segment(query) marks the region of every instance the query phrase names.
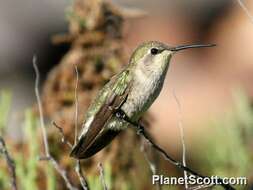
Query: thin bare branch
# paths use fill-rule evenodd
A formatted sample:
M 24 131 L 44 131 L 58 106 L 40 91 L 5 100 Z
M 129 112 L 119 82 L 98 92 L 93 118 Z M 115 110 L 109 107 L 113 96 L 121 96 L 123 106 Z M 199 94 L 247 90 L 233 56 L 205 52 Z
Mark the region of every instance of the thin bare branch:
M 52 156 L 48 156 L 50 157 L 40 157 L 40 160 L 43 161 L 50 161 L 50 162 L 53 166 L 55 169 L 60 175 L 63 179 L 66 185 L 66 187 L 70 190 L 78 190 L 78 188 L 74 187 L 71 183 L 67 175 L 66 169 L 65 171 Z
M 78 123 L 79 105 L 78 92 L 79 78 L 79 74 L 77 65 L 75 65 L 76 80 L 75 87 L 75 128 L 74 145 L 77 143 Z M 89 190 L 88 182 L 87 181 L 81 169 L 81 167 L 80 160 L 76 160 L 76 164 L 75 168 L 76 174 L 77 174 L 82 187 L 85 190 Z
M 180 102 L 176 95 L 174 88 L 173 91 L 173 95 L 175 100 L 177 104 L 178 110 L 178 115 L 179 117 L 178 122 L 178 126 L 180 131 L 180 135 L 182 147 L 182 160 L 183 166 L 186 166 L 186 147 L 185 142 L 184 131 L 182 119 L 182 110 Z M 184 176 L 185 180 L 188 179 L 187 176 L 187 171 L 184 171 Z M 185 183 L 185 189 L 188 189 L 188 184 L 186 180 Z
M 89 190 L 89 185 L 86 179 L 84 174 L 83 173 L 81 169 L 80 160 L 76 160 L 75 171 L 79 179 L 79 181 L 83 189 L 84 190 Z
M 58 130 L 61 135 L 61 139 L 62 143 L 66 144 L 66 146 L 67 144 L 69 148 L 72 149 L 72 145 L 66 138 L 64 134 L 63 130 L 60 126 L 55 123 L 57 122 L 52 122 L 53 126 L 55 126 L 56 130 L 57 128 Z
M 80 162 L 80 160 L 76 160 L 76 163 L 75 170 L 78 176 L 80 182 L 83 189 L 84 190 L 89 190 L 88 182 L 87 182 L 86 178 L 85 178 L 83 173 L 81 169 Z
M 190 190 L 198 190 L 203 189 L 210 188 L 214 186 L 214 184 L 211 184 L 207 185 L 201 185 L 189 188 L 187 189 Z
M 76 162 L 75 171 L 79 179 L 81 185 L 83 189 L 84 190 L 89 190 L 88 183 L 81 170 L 80 161 L 81 160 L 76 160 Z M 62 128 L 54 122 L 53 121 L 53 125 L 58 129 L 60 134 L 61 134 L 62 138 L 62 142 L 65 144 L 66 144 L 72 149 L 73 146 L 72 145 L 68 140 L 67 141 Z M 43 158 L 44 160 L 48 160 L 48 158 Z
M 36 76 L 35 83 L 35 93 L 38 105 L 39 112 L 40 118 L 40 124 L 42 132 L 43 140 L 45 150 L 45 154 L 48 158 L 50 154 L 49 155 L 48 141 L 46 132 L 45 123 L 43 115 L 42 104 L 40 99 L 39 88 L 40 74 L 37 65 L 37 60 L 36 56 L 33 56 L 33 65 L 35 72 Z
M 75 91 L 75 133 L 74 142 L 74 146 L 77 142 L 77 138 L 78 128 L 78 113 L 79 109 L 78 104 L 79 106 L 78 101 L 79 103 L 78 96 L 78 88 L 79 78 L 79 74 L 77 65 L 75 65 L 76 78 Z
M 9 171 L 11 176 L 11 184 L 12 190 L 17 190 L 18 188 L 17 189 L 16 173 L 15 163 L 11 156 L 10 155 L 6 147 L 6 145 L 4 140 L 0 135 L 0 152 L 5 158 L 8 168 Z
M 108 188 L 106 184 L 104 174 L 104 170 L 101 162 L 100 164 L 99 162 L 98 166 L 100 173 L 100 180 L 103 186 L 103 190 L 108 190 Z
M 43 140 L 45 151 L 45 156 L 40 160 L 43 160 L 50 161 L 50 162 L 55 169 L 60 175 L 63 178 L 67 188 L 70 190 L 78 190 L 78 188 L 74 187 L 71 183 L 67 176 L 67 175 L 66 171 L 62 168 L 60 166 L 56 160 L 50 155 L 48 143 L 48 139 L 45 126 L 44 118 L 41 100 L 39 92 L 39 85 L 40 75 L 39 70 L 37 66 L 37 60 L 35 55 L 33 58 L 33 65 L 35 72 L 36 76 L 35 85 L 35 93 L 37 100 L 38 107 L 40 116 L 40 125 L 42 132 Z
M 246 14 L 252 23 L 253 23 L 253 17 L 249 10 L 247 8 L 242 1 L 243 0 L 235 0 L 237 1 L 239 5 L 243 10 Z
M 157 168 L 154 162 L 151 161 L 148 157 L 147 151 L 145 147 L 144 141 L 142 139 L 141 146 L 140 148 L 144 155 L 144 157 L 147 162 L 152 173 L 152 175 L 156 175 L 157 173 Z M 157 190 L 161 190 L 161 186 L 158 182 L 156 185 Z
M 177 161 L 167 154 L 166 151 L 165 151 L 153 141 L 149 138 L 149 136 L 146 131 L 145 131 L 143 126 L 137 126 L 138 131 L 138 135 L 139 134 L 145 138 L 147 142 L 151 144 L 153 148 L 159 152 L 165 159 L 174 165 L 183 170 L 196 176 L 203 178 L 207 177 L 205 176 L 204 176 L 191 169 L 190 168 L 185 166 L 180 162 Z M 220 178 L 218 178 L 218 181 L 224 189 L 229 190 L 234 190 L 234 188 L 228 184 L 224 184 L 222 179 Z M 136 128 L 136 125 L 135 126 Z
M 76 162 L 75 171 L 79 179 L 81 185 L 83 189 L 83 190 L 87 190 L 89 189 L 87 181 L 84 176 L 81 170 L 80 164 L 80 160 L 77 160 Z M 66 144 L 71 148 L 73 147 L 71 143 L 68 141 L 67 141 L 62 128 L 54 122 L 53 121 L 53 125 L 58 129 L 60 134 L 61 134 L 62 138 L 62 142 L 65 144 Z M 48 158 L 41 158 L 44 160 L 48 160 Z
M 155 175 L 157 171 L 155 164 L 149 159 L 146 151 L 147 151 L 145 148 L 144 142 L 142 141 L 140 149 L 141 149 L 141 150 L 144 154 L 144 156 L 149 165 L 151 171 L 153 175 Z
M 164 150 L 151 139 L 150 136 L 145 129 L 146 128 L 139 123 L 132 122 L 127 116 L 126 114 L 122 115 L 122 113 L 120 114 L 115 113 L 116 117 L 120 117 L 120 119 L 122 119 L 126 122 L 128 122 L 136 131 L 137 129 L 137 134 L 141 136 L 157 151 L 164 157 L 164 159 L 174 165 L 180 169 L 181 169 L 184 171 L 186 171 L 191 174 L 201 178 L 207 178 L 207 176 L 204 176 L 193 170 L 188 167 L 184 166 L 182 163 L 177 161 L 169 155 L 167 154 L 165 150 Z M 219 179 L 217 180 L 219 184 L 220 185 L 226 190 L 236 190 L 229 184 L 225 184 L 221 178 L 217 178 Z

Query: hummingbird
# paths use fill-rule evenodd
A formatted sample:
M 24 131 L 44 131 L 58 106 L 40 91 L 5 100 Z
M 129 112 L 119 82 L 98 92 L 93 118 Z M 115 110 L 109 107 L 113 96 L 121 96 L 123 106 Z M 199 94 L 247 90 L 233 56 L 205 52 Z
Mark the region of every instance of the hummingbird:
M 86 113 L 82 129 L 78 138 L 77 142 L 73 147 L 70 156 L 79 159 L 85 159 L 91 157 L 105 147 L 122 131 L 130 125 L 127 121 L 118 116 L 118 113 L 124 113 L 131 122 L 135 123 L 139 121 L 141 117 L 149 108 L 161 92 L 170 63 L 171 58 L 174 53 L 185 49 L 209 47 L 216 46 L 213 44 L 205 44 L 207 45 L 198 44 L 174 46 L 170 46 L 157 41 L 150 41 L 148 42 L 144 42 L 135 49 L 130 58 L 128 65 L 120 72 L 111 78 L 98 93 L 97 95 L 90 105 Z

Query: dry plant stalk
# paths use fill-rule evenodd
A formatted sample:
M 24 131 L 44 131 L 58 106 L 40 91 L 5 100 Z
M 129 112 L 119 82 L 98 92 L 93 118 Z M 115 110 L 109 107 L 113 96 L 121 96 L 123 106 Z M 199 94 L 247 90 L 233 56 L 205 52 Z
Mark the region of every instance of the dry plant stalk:
M 75 91 L 75 127 L 75 143 L 74 141 L 75 145 L 77 141 L 78 123 L 78 110 L 79 112 L 78 105 L 79 107 L 78 100 L 78 92 L 79 78 L 79 74 L 77 66 L 75 65 L 76 78 Z M 82 172 L 81 167 L 80 160 L 77 160 L 76 163 L 75 170 L 79 178 L 81 185 L 82 186 L 84 190 L 87 189 L 88 185 L 88 184 Z M 108 188 L 105 181 L 104 176 L 104 172 L 102 164 L 103 163 L 99 163 L 98 166 L 100 173 L 100 179 L 104 190 L 108 190 Z M 58 127 L 63 137 L 62 138 L 64 142 L 68 142 L 67 141 L 65 138 L 62 128 L 56 125 L 57 129 Z M 72 146 L 71 147 L 72 149 Z
M 78 129 L 78 117 L 79 109 L 78 104 L 79 106 L 78 101 L 78 88 L 79 78 L 79 74 L 78 69 L 76 64 L 75 66 L 76 78 L 75 93 L 75 132 L 74 141 L 74 145 L 75 145 L 77 141 Z
M 57 128 L 58 130 L 61 135 L 61 139 L 62 143 L 67 144 L 67 145 L 71 150 L 73 145 L 67 140 L 65 136 L 62 128 L 57 124 L 55 123 L 57 122 L 52 122 L 52 125 L 55 126 L 56 130 Z
M 180 132 L 180 136 L 182 147 L 182 163 L 185 168 L 186 166 L 186 147 L 185 142 L 184 131 L 182 119 L 182 109 L 181 104 L 176 94 L 175 90 L 173 88 L 173 93 L 172 93 L 175 100 L 178 108 L 178 112 L 179 120 L 178 125 Z M 203 189 L 214 186 L 213 184 L 207 185 L 201 185 L 193 187 L 189 187 L 187 182 L 186 184 L 185 182 L 185 189 L 188 190 L 196 190 Z M 184 170 L 184 178 L 187 179 L 188 175 L 187 176 L 187 171 Z
M 156 175 L 158 170 L 156 165 L 153 161 L 149 159 L 146 147 L 145 148 L 145 143 L 142 139 L 141 141 L 141 145 L 140 149 L 142 153 L 143 152 L 145 160 L 146 160 L 149 166 L 150 170 L 152 174 L 152 175 Z M 161 190 L 161 186 L 158 182 L 158 184 L 156 184 L 156 188 L 157 190 Z
M 40 74 L 37 65 L 37 61 L 35 55 L 33 58 L 33 66 L 36 74 L 35 87 L 35 93 L 38 105 L 39 112 L 40 118 L 40 125 L 42 132 L 43 139 L 43 143 L 45 150 L 45 156 L 40 158 L 40 160 L 42 160 L 49 161 L 64 180 L 66 187 L 70 190 L 78 190 L 78 188 L 74 187 L 70 181 L 70 180 L 67 175 L 67 173 L 58 163 L 51 155 L 49 151 L 48 140 L 43 113 L 43 110 L 40 97 L 39 90 L 39 86 Z M 83 189 L 88 190 L 88 186 Z
M 16 172 L 15 163 L 13 159 L 10 155 L 6 147 L 6 145 L 4 140 L 0 135 L 0 153 L 2 153 L 6 161 L 8 168 L 9 171 L 11 176 L 11 186 L 12 190 L 16 190 L 18 189 L 17 187 Z
M 101 162 L 100 164 L 99 162 L 98 166 L 100 174 L 100 180 L 103 186 L 103 190 L 108 190 L 108 188 L 106 184 L 104 174 L 104 170 Z
M 75 171 L 79 179 L 81 185 L 84 190 L 89 190 L 89 186 L 87 181 L 81 169 L 80 160 L 77 160 L 76 162 Z
M 75 66 L 76 77 L 75 94 L 75 103 L 76 107 L 75 114 L 75 142 L 74 142 L 75 144 L 77 140 L 78 124 L 78 95 L 77 90 L 78 92 L 78 86 L 79 78 L 78 69 L 76 65 Z M 82 172 L 81 167 L 80 160 L 76 160 L 76 162 L 75 171 L 79 179 L 81 185 L 84 190 L 89 188 L 87 181 L 84 176 Z M 73 145 L 67 140 L 65 136 L 62 128 L 54 122 L 52 124 L 58 129 L 60 134 L 61 134 L 62 139 L 62 143 L 67 144 L 70 149 L 72 149 Z M 105 183 L 103 171 L 102 164 L 99 164 L 100 176 L 100 178 L 104 188 L 104 190 L 108 190 L 108 189 Z
M 76 78 L 75 91 L 75 130 L 74 143 L 75 145 L 77 141 L 78 125 L 78 116 L 79 112 L 78 93 L 79 78 L 79 74 L 78 69 L 76 64 L 75 67 Z M 86 190 L 86 189 L 88 190 L 89 188 L 88 183 L 81 169 L 81 165 L 80 160 L 76 160 L 75 172 L 76 172 L 79 178 L 79 180 L 83 189 Z
M 185 143 L 184 130 L 182 122 L 182 110 L 180 102 L 176 95 L 174 88 L 173 90 L 173 96 L 176 102 L 178 109 L 178 116 L 179 118 L 178 125 L 180 132 L 180 136 L 182 147 L 182 160 L 183 166 L 187 167 L 186 166 L 186 147 Z M 187 179 L 187 171 L 184 171 L 184 178 Z M 185 189 L 188 189 L 188 185 L 189 184 L 185 183 Z

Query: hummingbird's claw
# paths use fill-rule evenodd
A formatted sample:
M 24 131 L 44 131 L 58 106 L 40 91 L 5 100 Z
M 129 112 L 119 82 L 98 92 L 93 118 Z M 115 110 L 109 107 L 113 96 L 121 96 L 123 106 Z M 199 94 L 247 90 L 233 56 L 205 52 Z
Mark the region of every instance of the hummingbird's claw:
M 119 109 L 115 114 L 116 117 L 120 119 L 125 120 L 126 117 L 127 119 L 127 115 L 123 112 L 125 111 Z
M 137 134 L 140 135 L 144 133 L 144 127 L 142 125 L 138 125 L 136 126 L 137 128 Z

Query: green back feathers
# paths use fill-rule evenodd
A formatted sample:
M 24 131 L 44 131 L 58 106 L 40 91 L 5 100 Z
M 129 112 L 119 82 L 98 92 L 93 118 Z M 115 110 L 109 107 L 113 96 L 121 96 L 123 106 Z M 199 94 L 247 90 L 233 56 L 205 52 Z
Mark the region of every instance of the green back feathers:
M 114 76 L 100 91 L 92 102 L 86 113 L 85 119 L 86 121 L 95 114 L 97 113 L 110 97 L 111 93 L 113 92 L 117 95 L 122 95 L 127 88 L 131 80 L 131 76 L 129 71 L 127 70 L 125 70 L 123 71 L 117 75 Z
M 114 84 L 113 83 L 112 90 L 118 95 L 122 95 L 124 93 L 128 86 L 131 80 L 130 70 L 126 70 L 124 71 L 118 75 L 118 77 Z

